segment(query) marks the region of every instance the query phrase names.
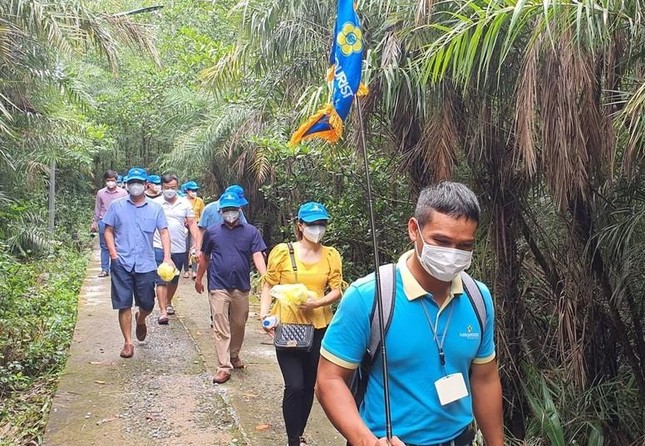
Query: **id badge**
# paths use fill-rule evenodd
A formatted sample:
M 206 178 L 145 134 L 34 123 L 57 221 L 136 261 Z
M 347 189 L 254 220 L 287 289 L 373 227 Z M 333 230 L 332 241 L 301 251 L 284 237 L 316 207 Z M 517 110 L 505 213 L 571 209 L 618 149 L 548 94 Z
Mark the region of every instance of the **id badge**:
M 468 396 L 468 392 L 462 373 L 454 373 L 441 378 L 434 383 L 438 394 L 441 405 L 444 406 L 467 396 Z

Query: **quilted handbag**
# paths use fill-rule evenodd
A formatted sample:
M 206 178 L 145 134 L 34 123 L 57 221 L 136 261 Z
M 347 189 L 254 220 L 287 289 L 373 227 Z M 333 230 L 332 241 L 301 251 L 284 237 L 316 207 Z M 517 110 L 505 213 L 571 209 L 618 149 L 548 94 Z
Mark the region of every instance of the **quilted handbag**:
M 310 352 L 312 348 L 314 333 L 314 326 L 311 324 L 279 323 L 276 327 L 274 339 L 274 345 L 277 350 L 294 350 Z M 297 266 L 294 254 L 294 249 L 292 243 L 287 243 L 292 267 L 297 280 Z
M 312 348 L 314 333 L 314 326 L 311 324 L 278 324 L 275 332 L 274 343 L 276 350 L 293 350 L 310 352 Z

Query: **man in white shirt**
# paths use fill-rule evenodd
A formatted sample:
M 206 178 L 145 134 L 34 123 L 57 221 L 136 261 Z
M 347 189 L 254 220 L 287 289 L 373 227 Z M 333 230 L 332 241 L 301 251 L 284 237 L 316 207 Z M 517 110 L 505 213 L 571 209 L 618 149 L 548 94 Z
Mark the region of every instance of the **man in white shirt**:
M 186 243 L 186 230 L 190 231 L 193 240 L 200 240 L 200 232 L 195 221 L 193 207 L 187 200 L 177 195 L 178 185 L 178 178 L 174 175 L 164 175 L 161 180 L 162 184 L 162 196 L 153 200 L 161 205 L 167 219 L 171 242 L 171 258 L 178 271 L 182 270 L 185 261 Z M 178 274 L 169 282 L 165 282 L 159 278 L 157 282 L 156 294 L 158 299 L 160 315 L 157 322 L 162 325 L 168 325 L 168 315 L 172 315 L 176 312 L 172 306 L 172 301 L 178 286 L 179 276 Z M 161 240 L 157 231 L 154 237 L 154 247 L 158 266 L 163 260 L 163 252 L 161 248 Z

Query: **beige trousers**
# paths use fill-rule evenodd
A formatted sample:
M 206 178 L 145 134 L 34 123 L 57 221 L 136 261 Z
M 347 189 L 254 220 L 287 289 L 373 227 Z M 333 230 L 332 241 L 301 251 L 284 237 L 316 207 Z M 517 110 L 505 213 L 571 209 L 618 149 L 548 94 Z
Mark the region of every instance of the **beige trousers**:
M 249 292 L 237 290 L 210 290 L 209 301 L 213 322 L 214 342 L 215 344 L 217 372 L 224 371 L 230 373 L 233 368 L 230 358 L 238 358 L 241 347 L 243 343 L 245 332 L 245 325 L 248 318 L 249 310 Z

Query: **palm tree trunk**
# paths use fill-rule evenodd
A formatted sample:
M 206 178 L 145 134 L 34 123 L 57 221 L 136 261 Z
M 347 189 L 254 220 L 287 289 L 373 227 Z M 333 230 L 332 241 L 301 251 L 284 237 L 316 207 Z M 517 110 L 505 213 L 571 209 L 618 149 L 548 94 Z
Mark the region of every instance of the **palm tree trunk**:
M 610 316 L 616 336 L 622 348 L 622 352 L 633 371 L 635 377 L 641 400 L 645 400 L 645 375 L 642 362 L 645 352 L 645 347 L 642 337 L 642 328 L 639 321 L 635 321 L 637 334 L 640 328 L 641 339 L 635 339 L 636 352 L 629 339 L 628 330 L 622 315 L 613 298 L 613 288 L 600 251 L 597 245 L 589 206 L 580 197 L 570 202 L 570 211 L 573 216 L 573 232 L 582 246 L 586 248 L 587 261 L 595 280 L 599 284 L 602 295 L 607 304 Z M 597 327 L 598 330 L 605 330 L 606 326 Z

